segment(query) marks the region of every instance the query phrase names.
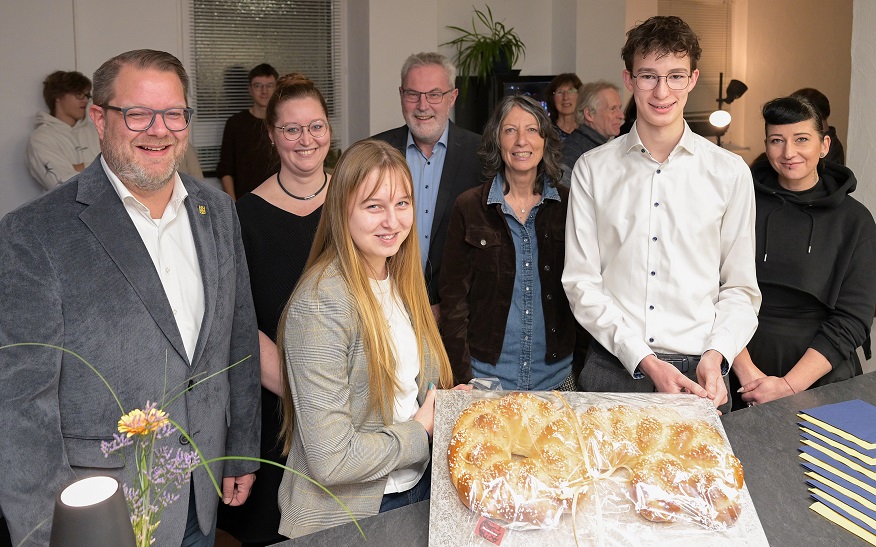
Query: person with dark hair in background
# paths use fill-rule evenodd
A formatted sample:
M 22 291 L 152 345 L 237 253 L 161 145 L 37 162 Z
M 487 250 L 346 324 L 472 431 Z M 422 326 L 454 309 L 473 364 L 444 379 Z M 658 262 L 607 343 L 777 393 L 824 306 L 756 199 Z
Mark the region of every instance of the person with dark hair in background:
M 624 121 L 619 131 L 619 135 L 625 135 L 629 132 L 637 117 L 637 110 L 634 96 L 630 98 L 624 110 Z
M 700 75 L 696 67 L 701 51 L 697 35 L 677 16 L 655 16 L 630 30 L 622 50 L 624 83 L 635 99 L 639 116 L 629 133 L 583 155 L 573 169 L 566 237 L 566 263 L 562 281 L 577 320 L 594 338 L 578 383 L 583 391 L 691 393 L 707 398 L 722 411 L 729 411 L 727 380 L 728 364 L 745 346 L 756 328 L 760 298 L 754 264 L 754 195 L 750 172 L 740 157 L 693 133 L 684 120 L 684 106 Z
M 0 350 L 0 421 L 3 431 L 0 454 L 6 488 L 0 489 L 0 505 L 16 544 L 33 531 L 30 541 L 43 546 L 49 542 L 54 501 L 62 489 L 81 478 L 100 474 L 125 482 L 136 476 L 138 457 L 103 456 L 100 442 L 113 440 L 122 409 L 134 409 L 154 401 L 187 433 L 156 438 L 155 450 L 184 450 L 211 462 L 183 476 L 178 499 L 165 508 L 153 537 L 157 546 L 212 547 L 219 498 L 213 480 L 222 487 L 222 503 L 237 505 L 246 501 L 259 463 L 242 459 L 223 460 L 223 456 L 256 457 L 259 445 L 259 346 L 247 267 L 235 207 L 227 195 L 176 170 L 187 148 L 192 111 L 187 102 L 188 76 L 179 59 L 163 51 L 133 50 L 108 59 L 94 73 L 94 103 L 88 111 L 100 138 L 100 155 L 78 175 L 60 187 L 6 215 L 0 223 L 0 345 L 34 342 L 48 346 L 22 346 Z M 79 360 L 88 359 L 92 371 Z
M 829 149 L 823 158 L 823 160 L 845 165 L 845 157 L 843 145 L 838 138 L 835 127 L 829 125 L 829 118 L 831 111 L 830 103 L 827 97 L 815 88 L 803 88 L 792 93 L 792 95 L 801 96 L 808 100 L 816 109 L 820 115 L 823 127 L 824 135 L 829 138 Z
M 223 190 L 235 200 L 259 185 L 269 176 L 276 172 L 276 154 L 265 132 L 264 121 L 267 105 L 273 94 L 279 77 L 278 72 L 270 64 L 261 63 L 248 72 L 248 91 L 253 100 L 253 105 L 230 117 L 227 121 L 224 129 L 219 162 L 216 169 L 216 175 L 220 178 Z
M 502 98 L 485 126 L 480 153 L 487 182 L 460 195 L 454 208 L 445 246 L 445 265 L 440 282 L 442 338 L 448 354 L 456 383 L 467 383 L 474 377 L 496 377 L 504 390 L 576 390 L 572 367 L 577 327 L 561 284 L 565 252 L 564 237 L 568 190 L 555 184 L 561 175 L 558 133 L 540 105 L 530 97 L 518 95 Z
M 29 139 L 26 149 L 26 156 L 29 172 L 45 190 L 50 190 L 82 171 L 101 151 L 96 129 L 86 114 L 92 86 L 91 81 L 79 72 L 55 71 L 43 81 L 43 96 L 50 113 L 38 112 L 36 118 L 36 127 Z
M 481 167 L 477 152 L 480 136 L 458 126 L 449 120 L 449 114 L 459 93 L 455 86 L 456 68 L 448 58 L 437 52 L 422 52 L 408 56 L 402 67 L 399 93 L 405 125 L 371 137 L 388 142 L 405 156 L 412 175 L 417 206 L 416 219 L 420 241 L 421 262 L 433 313 L 437 321 L 439 317 L 439 304 L 438 287 L 446 232 L 453 204 L 460 193 L 478 184 Z
M 757 206 L 756 237 L 757 277 L 763 296 L 758 328 L 748 345 L 732 362 L 739 403 L 760 404 L 810 388 L 847 379 L 863 372 L 855 350 L 869 334 L 876 302 L 876 224 L 867 208 L 850 196 L 856 187 L 856 177 L 847 167 L 825 160 L 832 143 L 825 133 L 820 111 L 802 95 L 797 94 L 767 102 L 762 109 L 765 126 L 766 160 L 752 166 Z
M 580 123 L 576 118 L 576 108 L 579 90 L 583 86 L 580 79 L 575 73 L 561 73 L 553 78 L 547 89 L 547 103 L 549 116 L 558 132 L 560 140 L 565 141 L 578 127 Z

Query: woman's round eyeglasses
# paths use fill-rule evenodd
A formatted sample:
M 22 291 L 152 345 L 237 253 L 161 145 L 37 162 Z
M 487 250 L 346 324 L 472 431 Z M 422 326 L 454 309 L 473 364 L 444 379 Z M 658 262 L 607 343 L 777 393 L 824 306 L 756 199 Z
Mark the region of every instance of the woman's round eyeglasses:
M 323 120 L 315 120 L 308 124 L 303 126 L 294 122 L 286 124 L 282 126 L 275 126 L 275 128 L 280 129 L 285 139 L 289 141 L 296 141 L 301 138 L 306 127 L 310 135 L 315 138 L 323 137 L 326 133 L 328 128 L 328 123 Z

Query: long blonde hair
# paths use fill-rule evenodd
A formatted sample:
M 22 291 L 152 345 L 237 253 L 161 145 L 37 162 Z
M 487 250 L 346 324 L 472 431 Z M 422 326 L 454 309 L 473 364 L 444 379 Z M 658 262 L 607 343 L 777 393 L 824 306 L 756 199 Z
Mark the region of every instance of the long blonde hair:
M 407 186 L 407 192 L 413 197 L 412 178 L 404 157 L 393 147 L 383 141 L 365 140 L 353 145 L 340 157 L 328 189 L 320 221 L 305 269 L 281 317 L 277 336 L 283 380 L 283 426 L 280 433 L 286 454 L 291 449 L 294 418 L 291 392 L 283 342 L 288 309 L 300 290 L 309 286 L 318 291 L 319 280 L 330 265 L 335 263 L 357 306 L 364 349 L 369 375 L 369 407 L 379 412 L 384 423 L 389 424 L 393 418 L 393 402 L 397 388 L 396 371 L 397 365 L 391 340 L 386 329 L 383 311 L 371 287 L 368 267 L 360 251 L 355 245 L 350 234 L 349 213 L 359 189 L 376 170 L 385 179 L 399 181 Z M 425 378 L 425 357 L 427 348 L 431 359 L 438 361 L 439 387 L 449 388 L 452 384 L 452 370 L 431 310 L 421 267 L 418 235 L 415 223 L 396 254 L 387 259 L 387 268 L 395 290 L 409 314 L 417 341 L 421 388 Z

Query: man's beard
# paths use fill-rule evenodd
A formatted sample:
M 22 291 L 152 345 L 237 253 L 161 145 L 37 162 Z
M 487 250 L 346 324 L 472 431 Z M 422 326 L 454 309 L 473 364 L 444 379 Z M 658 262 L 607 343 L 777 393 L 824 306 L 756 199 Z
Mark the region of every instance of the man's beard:
M 107 134 L 108 139 L 104 140 L 102 153 L 107 163 L 116 175 L 126 186 L 131 185 L 145 195 L 152 194 L 165 187 L 179 167 L 187 147 L 188 141 L 178 141 L 173 145 L 175 150 L 183 153 L 177 153 L 167 168 L 157 172 L 148 170 L 133 159 L 133 154 L 128 147 L 130 143 Z

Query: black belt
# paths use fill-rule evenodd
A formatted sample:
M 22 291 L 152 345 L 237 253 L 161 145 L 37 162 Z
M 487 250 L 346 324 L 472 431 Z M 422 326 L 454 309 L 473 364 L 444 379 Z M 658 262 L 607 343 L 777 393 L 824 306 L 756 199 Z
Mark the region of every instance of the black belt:
M 676 369 L 685 374 L 695 369 L 697 364 L 702 356 L 667 353 L 655 353 L 656 357 L 674 366 Z M 595 340 L 591 342 L 591 349 L 605 356 L 613 359 L 620 363 L 616 356 L 611 353 Z

